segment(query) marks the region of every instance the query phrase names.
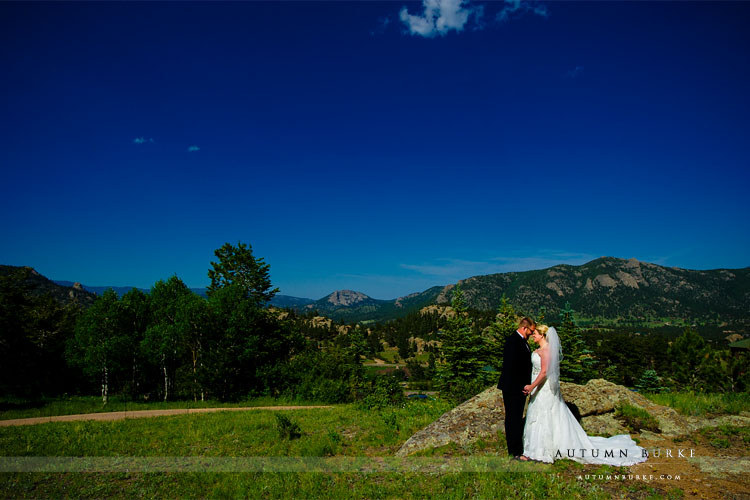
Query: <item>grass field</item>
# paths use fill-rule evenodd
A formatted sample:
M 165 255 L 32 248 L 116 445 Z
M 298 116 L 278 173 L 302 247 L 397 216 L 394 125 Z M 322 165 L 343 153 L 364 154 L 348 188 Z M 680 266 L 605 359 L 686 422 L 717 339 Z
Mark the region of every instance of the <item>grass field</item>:
M 723 414 L 736 415 L 742 412 L 750 412 L 750 393 L 704 393 L 680 392 L 678 393 L 644 393 L 645 397 L 660 405 L 672 407 L 679 413 L 688 416 L 707 416 Z
M 461 472 L 439 467 L 427 470 L 382 468 L 369 472 L 269 472 L 258 468 L 229 473 L 213 467 L 211 460 L 250 457 L 309 457 L 315 460 L 362 457 L 386 462 L 410 436 L 452 407 L 448 402 L 437 399 L 424 401 L 410 401 L 401 407 L 370 411 L 356 404 L 336 405 L 328 409 L 301 409 L 282 413 L 300 429 L 301 437 L 292 440 L 281 436 L 277 412 L 267 411 L 211 413 L 114 421 L 80 421 L 0 428 L 0 456 L 9 457 L 186 457 L 207 461 L 205 472 L 127 471 L 0 473 L 0 498 L 141 498 L 145 497 L 230 498 L 537 498 L 594 499 L 617 498 L 683 498 L 681 488 L 659 489 L 656 485 L 631 482 L 624 484 L 577 480 L 580 474 L 611 474 L 628 470 L 582 465 L 564 459 L 552 465 L 519 463 L 507 460 L 504 437 L 476 442 L 468 448 L 451 445 L 420 454 L 422 458 L 441 457 L 489 457 L 501 465 L 493 472 Z M 104 409 L 97 398 L 71 398 L 32 408 L 3 411 L 0 418 L 47 415 L 57 412 L 82 413 L 105 410 L 179 408 L 195 405 L 191 402 L 149 404 L 114 401 Z M 706 412 L 747 409 L 747 397 L 702 395 L 648 395 L 666 398 L 684 411 L 694 411 L 686 402 L 700 400 L 696 406 Z M 728 447 L 747 447 L 747 430 L 704 430 L 698 437 L 724 453 Z M 299 402 L 255 399 L 231 406 L 250 406 L 292 404 Z M 200 406 L 213 406 L 216 402 L 206 402 Z
M 301 429 L 301 437 L 292 440 L 280 438 L 276 414 L 270 411 L 218 413 L 102 422 L 89 421 L 54 423 L 0 429 L 0 455 L 8 457 L 307 457 L 391 457 L 405 440 L 450 408 L 449 404 L 439 400 L 410 402 L 402 407 L 377 411 L 366 410 L 356 405 L 338 405 L 330 409 L 297 410 L 284 413 Z M 608 494 L 595 485 L 559 478 L 560 466 L 521 465 L 501 458 L 509 466 L 499 472 L 485 473 L 434 471 L 429 473 L 404 471 L 363 473 L 349 472 L 314 473 L 246 472 L 129 472 L 0 473 L 0 496 L 4 498 L 112 497 L 123 498 L 141 497 L 358 498 L 499 498 L 547 497 L 552 498 L 609 498 Z M 451 449 L 448 454 L 479 454 L 505 458 L 504 440 L 497 440 L 469 450 Z

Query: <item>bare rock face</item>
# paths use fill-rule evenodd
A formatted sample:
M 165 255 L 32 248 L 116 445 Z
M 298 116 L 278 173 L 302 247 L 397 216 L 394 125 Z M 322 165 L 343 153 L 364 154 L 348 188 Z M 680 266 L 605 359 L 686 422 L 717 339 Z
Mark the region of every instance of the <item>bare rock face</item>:
M 617 405 L 624 402 L 645 410 L 657 420 L 662 435 L 671 437 L 689 433 L 696 424 L 688 421 L 673 409 L 655 404 L 641 395 L 623 387 L 602 379 L 594 379 L 583 385 L 561 382 L 561 390 L 565 401 L 580 413 L 582 426 L 588 434 L 605 436 L 628 433 L 620 421 L 615 418 L 614 412 Z M 438 447 L 453 443 L 463 446 L 482 438 L 491 438 L 504 431 L 504 420 L 505 414 L 501 391 L 494 387 L 477 395 L 455 408 L 445 413 L 437 420 L 408 439 L 397 452 L 395 456 L 406 456 L 422 450 Z
M 349 306 L 366 300 L 370 297 L 362 293 L 350 290 L 342 290 L 331 293 L 326 300 L 332 304 L 338 306 Z

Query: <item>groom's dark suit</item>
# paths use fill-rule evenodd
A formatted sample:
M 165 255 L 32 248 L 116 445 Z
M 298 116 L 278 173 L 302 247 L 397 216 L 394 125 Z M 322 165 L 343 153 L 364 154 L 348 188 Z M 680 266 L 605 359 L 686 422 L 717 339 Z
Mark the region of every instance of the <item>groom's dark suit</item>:
M 502 373 L 497 387 L 503 391 L 503 400 L 505 408 L 505 424 L 506 438 L 509 455 L 518 456 L 523 454 L 523 412 L 526 396 L 523 392 L 523 387 L 531 383 L 531 375 L 532 369 L 530 349 L 525 338 L 519 332 L 515 332 L 506 338 L 504 346 Z

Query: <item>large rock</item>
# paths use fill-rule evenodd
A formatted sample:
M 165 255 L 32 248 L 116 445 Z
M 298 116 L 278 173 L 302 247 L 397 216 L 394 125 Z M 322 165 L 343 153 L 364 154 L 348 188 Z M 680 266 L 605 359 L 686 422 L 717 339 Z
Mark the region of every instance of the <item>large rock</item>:
M 661 433 L 667 436 L 678 436 L 689 432 L 689 425 L 686 419 L 677 413 L 674 409 L 655 404 L 641 395 L 626 388 L 603 379 L 595 379 L 582 386 L 561 381 L 561 390 L 565 401 L 576 406 L 583 418 L 583 427 L 590 433 L 593 429 L 587 428 L 587 420 L 596 421 L 585 417 L 611 414 L 617 405 L 624 402 L 645 410 L 657 420 Z M 620 426 L 619 430 L 615 427 L 599 432 L 591 432 L 600 435 L 624 433 L 624 429 Z
M 422 450 L 443 446 L 453 442 L 462 445 L 470 443 L 484 437 L 496 436 L 504 425 L 504 408 L 501 391 L 494 387 L 477 395 L 455 408 L 445 413 L 437 420 L 408 439 L 397 452 L 395 456 L 406 456 Z
M 657 405 L 635 392 L 602 379 L 594 379 L 583 385 L 561 382 L 561 390 L 565 400 L 573 410 L 577 409 L 582 419 L 582 425 L 588 434 L 608 436 L 628 432 L 614 416 L 615 407 L 622 402 L 642 408 L 656 418 L 662 435 L 675 436 L 686 434 L 691 430 L 691 426 L 685 419 L 670 408 Z M 452 443 L 463 446 L 482 438 L 494 438 L 500 432 L 504 432 L 504 408 L 501 391 L 494 387 L 479 394 L 444 414 L 437 420 L 408 439 L 396 453 L 397 456 L 405 456 L 424 450 L 442 446 Z

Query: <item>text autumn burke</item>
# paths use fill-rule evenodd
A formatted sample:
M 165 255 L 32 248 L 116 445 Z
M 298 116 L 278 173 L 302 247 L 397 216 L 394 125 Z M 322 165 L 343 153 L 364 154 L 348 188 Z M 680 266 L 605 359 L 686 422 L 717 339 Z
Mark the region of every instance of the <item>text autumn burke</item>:
M 584 458 L 588 457 L 593 458 L 612 458 L 616 457 L 623 458 L 628 458 L 628 449 L 610 449 L 606 450 L 594 449 L 568 449 L 566 450 L 556 450 L 555 459 L 562 458 Z M 645 447 L 642 451 L 642 458 L 652 457 L 655 458 L 689 458 L 694 457 L 694 449 L 668 449 L 654 448 L 649 452 Z

